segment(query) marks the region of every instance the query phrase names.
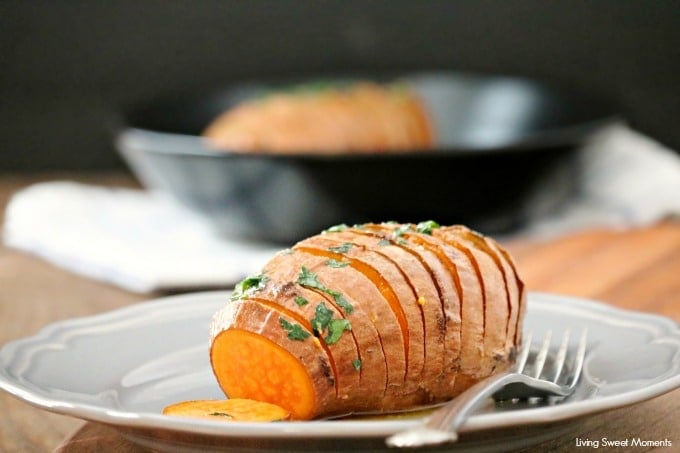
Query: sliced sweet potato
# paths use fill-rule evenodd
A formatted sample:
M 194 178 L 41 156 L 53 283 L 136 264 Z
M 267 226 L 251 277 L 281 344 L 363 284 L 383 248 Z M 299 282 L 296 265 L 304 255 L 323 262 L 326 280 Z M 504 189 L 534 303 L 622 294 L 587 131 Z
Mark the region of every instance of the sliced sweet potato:
M 287 319 L 272 309 L 252 301 L 242 300 L 231 302 L 216 314 L 211 324 L 212 339 L 210 353 L 211 364 L 220 386 L 228 397 L 252 399 L 276 404 L 290 411 L 292 419 L 309 419 L 321 413 L 333 414 L 338 413 L 338 401 L 335 395 L 335 379 L 326 353 L 310 332 L 291 319 Z
M 493 365 L 492 370 L 507 368 L 507 358 L 511 352 L 508 340 L 509 325 L 511 321 L 511 302 L 508 288 L 508 284 L 502 263 L 492 248 L 481 236 L 462 226 L 440 228 L 438 234 L 450 236 L 454 235 L 470 250 L 481 270 L 485 293 L 485 305 L 486 323 L 490 323 L 489 332 L 485 334 L 485 356 L 491 358 Z
M 376 270 L 386 280 L 382 284 L 389 286 L 387 297 L 393 297 L 396 303 L 402 308 L 407 330 L 405 354 L 407 359 L 404 381 L 400 386 L 388 386 L 386 394 L 398 394 L 404 399 L 404 395 L 418 393 L 423 382 L 422 375 L 424 363 L 424 353 L 425 345 L 422 307 L 418 303 L 418 296 L 404 272 L 389 258 L 370 249 L 371 244 L 362 244 L 358 237 L 354 236 L 355 242 L 350 246 L 343 239 L 343 232 L 336 235 L 327 235 L 315 238 L 311 241 L 303 241 L 298 245 L 304 247 L 309 246 L 327 250 L 340 256 L 332 262 L 327 262 L 331 267 L 349 265 L 351 260 Z M 419 398 L 414 395 L 415 400 Z
M 409 280 L 417 295 L 416 302 L 422 311 L 425 328 L 424 339 L 426 345 L 425 356 L 425 364 L 420 384 L 427 392 L 431 400 L 451 395 L 447 385 L 442 386 L 442 382 L 451 378 L 452 374 L 445 372 L 446 364 L 457 359 L 457 353 L 452 350 L 456 347 L 449 342 L 448 329 L 457 330 L 456 326 L 449 326 L 449 321 L 455 318 L 448 317 L 448 307 L 444 308 L 443 300 L 450 300 L 446 295 L 446 282 L 442 283 L 438 278 L 439 262 L 426 250 L 414 247 L 402 239 L 391 238 L 392 228 L 384 229 L 377 225 L 372 228 L 368 226 L 358 229 L 354 229 L 347 233 L 353 235 L 358 242 L 370 244 L 379 252 L 393 259 Z
M 458 248 L 466 254 L 474 267 L 481 285 L 483 298 L 484 328 L 482 355 L 478 362 L 479 376 L 489 376 L 494 370 L 503 368 L 506 362 L 505 357 L 506 333 L 509 314 L 503 276 L 493 260 L 487 253 L 479 248 L 473 243 L 455 231 L 443 228 L 435 231 L 434 235 L 444 240 L 450 244 Z
M 300 242 L 287 252 L 278 254 L 263 269 L 263 274 L 243 281 L 237 288 L 234 301 L 214 316 L 211 331 L 211 364 L 221 386 L 230 397 L 248 398 L 274 403 L 291 412 L 291 419 L 308 419 L 348 413 L 394 411 L 446 400 L 510 363 L 519 340 L 524 303 L 524 287 L 508 254 L 495 242 L 462 227 L 440 227 L 428 222 L 421 224 L 374 224 L 351 228 L 343 226 Z
M 454 386 L 451 395 L 456 395 L 485 376 L 480 364 L 483 360 L 484 322 L 484 294 L 482 288 L 482 282 L 477 269 L 467 252 L 466 248 L 461 248 L 433 236 L 432 231 L 427 234 L 422 234 L 418 237 L 423 240 L 427 240 L 432 244 L 436 244 L 445 257 L 439 252 L 438 257 L 446 262 L 449 273 L 453 280 L 456 294 L 451 289 L 449 295 L 449 302 L 458 295 L 460 320 L 460 352 Z M 378 225 L 367 225 L 365 229 L 382 231 L 394 240 L 405 240 L 404 237 L 411 238 L 418 229 L 416 225 L 382 224 Z M 449 311 L 454 311 L 453 306 Z
M 396 312 L 392 308 L 399 303 L 385 279 L 373 268 L 365 264 L 350 260 L 352 265 L 340 268 L 327 265 L 328 260 L 341 258 L 338 254 L 311 247 L 300 246 L 295 249 L 305 253 L 324 258 L 324 262 L 311 269 L 313 273 L 319 277 L 320 282 L 326 287 L 339 292 L 354 301 L 359 300 L 358 304 L 363 306 L 372 322 L 376 327 L 387 366 L 387 387 L 373 390 L 382 391 L 384 397 L 388 387 L 403 385 L 406 368 L 406 357 L 404 333 L 407 328 L 403 309 L 400 305 Z M 358 345 L 365 349 L 367 345 Z
M 524 283 L 519 276 L 515 262 L 512 256 L 504 248 L 500 247 L 499 250 L 501 254 L 512 269 L 512 274 L 516 282 L 516 286 L 518 293 L 517 307 L 515 307 L 517 314 L 514 332 L 514 344 L 517 349 L 522 343 L 522 331 L 521 327 L 526 309 L 526 289 Z
M 327 259 L 298 251 L 290 250 L 273 258 L 264 269 L 264 273 L 271 278 L 271 283 L 266 285 L 257 295 L 275 297 L 283 304 L 293 309 L 296 307 L 310 319 L 314 318 L 316 308 L 321 301 L 326 301 L 326 306 L 333 311 L 335 317 L 339 318 L 350 319 L 351 331 L 344 333 L 338 342 L 328 346 L 339 374 L 337 378 L 338 397 L 356 406 L 356 410 L 360 410 L 364 407 L 374 407 L 382 402 L 382 393 L 376 392 L 376 388 L 385 388 L 387 380 L 387 367 L 379 335 L 374 324 L 362 305 L 353 300 L 348 294 L 343 296 L 353 308 L 351 315 L 346 313 L 345 309 L 337 304 L 334 297 L 320 290 L 303 286 L 297 283 L 302 267 L 314 269 L 326 266 Z M 360 348 L 358 344 L 373 345 L 367 348 Z M 296 297 L 302 297 L 307 303 L 301 300 L 296 301 Z M 353 344 L 353 350 L 349 345 L 350 340 Z
M 514 354 L 517 324 L 519 314 L 521 294 L 519 284 L 513 264 L 508 259 L 507 253 L 503 254 L 500 245 L 490 238 L 482 235 L 461 225 L 457 225 L 449 228 L 459 232 L 464 237 L 473 243 L 475 246 L 484 251 L 492 258 L 501 272 L 505 283 L 508 311 L 506 334 L 505 354 L 510 355 Z
M 265 273 L 266 281 L 264 285 L 251 295 L 249 299 L 274 306 L 290 316 L 297 318 L 299 323 L 305 326 L 308 330 L 313 331 L 312 323 L 320 309 L 327 316 L 337 320 L 344 319 L 345 315 L 341 308 L 336 306 L 331 297 L 326 294 L 316 292 L 295 283 L 298 277 L 300 266 L 300 257 L 291 250 L 272 259 Z M 357 369 L 355 365 L 360 356 L 356 342 L 354 331 L 348 330 L 346 334 L 341 335 L 330 342 L 325 341 L 326 332 L 313 332 L 327 352 L 336 380 L 337 397 L 342 398 L 349 398 L 356 395 L 360 383 L 361 369 Z
M 447 255 L 442 244 L 437 245 L 433 244 L 430 238 L 418 233 L 408 233 L 403 236 L 408 243 L 413 244 L 411 248 L 420 253 L 429 264 L 430 271 L 433 276 L 440 294 L 440 300 L 443 314 L 445 330 L 445 336 L 443 344 L 445 349 L 444 360 L 443 379 L 440 379 L 439 394 L 453 396 L 452 391 L 460 367 L 462 315 L 461 306 L 461 297 L 456 266 Z
M 235 106 L 217 117 L 203 132 L 208 142 L 221 148 L 239 152 L 258 151 L 275 153 L 312 151 L 324 153 L 353 152 L 379 152 L 408 149 L 426 149 L 432 145 L 434 138 L 433 125 L 426 110 L 416 95 L 407 89 L 379 85 L 371 82 L 359 82 L 346 87 L 330 87 L 305 94 L 281 92 L 272 94 L 263 99 L 248 100 Z
M 163 414 L 167 415 L 183 417 L 198 418 L 230 422 L 238 421 L 247 422 L 265 422 L 284 421 L 290 419 L 290 412 L 282 407 L 269 403 L 248 399 L 227 399 L 225 400 L 195 400 L 179 402 L 168 406 L 163 409 Z

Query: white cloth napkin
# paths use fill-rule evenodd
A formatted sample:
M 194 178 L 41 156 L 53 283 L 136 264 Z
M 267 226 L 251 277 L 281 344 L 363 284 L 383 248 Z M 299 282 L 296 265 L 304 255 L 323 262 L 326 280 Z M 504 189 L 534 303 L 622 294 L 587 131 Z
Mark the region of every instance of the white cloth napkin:
M 77 273 L 116 284 L 133 291 L 144 292 L 160 289 L 177 289 L 231 285 L 246 275 L 256 272 L 280 247 L 269 244 L 255 244 L 226 239 L 215 233 L 203 218 L 183 208 L 161 194 L 129 189 L 112 189 L 61 181 L 37 184 L 14 194 L 7 208 L 3 235 L 6 245 L 36 254 L 57 265 Z M 565 205 L 552 212 L 536 209 L 536 215 L 521 234 L 554 235 L 592 226 L 639 226 L 670 216 L 680 216 L 680 159 L 677 154 L 622 125 L 616 125 L 603 130 L 592 139 L 584 153 L 586 170 L 578 191 Z
M 618 227 L 623 228 L 645 226 L 665 218 L 680 217 L 680 155 L 622 124 L 614 124 L 597 132 L 582 149 L 581 157 L 582 175 L 575 193 L 562 205 L 550 212 L 540 211 L 532 217 L 521 235 L 544 236 L 554 236 L 591 227 Z M 535 205 L 542 205 L 540 195 L 535 201 Z
M 198 287 L 227 287 L 260 268 L 281 246 L 227 240 L 214 232 L 204 219 L 180 206 L 161 194 L 129 189 L 113 189 L 62 181 L 35 184 L 19 192 L 12 197 L 6 210 L 3 235 L 6 245 L 33 253 L 56 265 L 76 273 L 115 284 L 136 292 L 147 292 L 159 289 L 182 289 Z

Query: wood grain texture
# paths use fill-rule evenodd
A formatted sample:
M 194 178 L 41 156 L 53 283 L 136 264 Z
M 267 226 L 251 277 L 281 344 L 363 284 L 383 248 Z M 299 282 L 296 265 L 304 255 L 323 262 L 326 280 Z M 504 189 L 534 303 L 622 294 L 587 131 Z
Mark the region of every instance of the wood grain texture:
M 669 221 L 654 226 L 631 230 L 589 230 L 547 241 L 524 239 L 505 243 L 514 256 L 530 290 L 553 292 L 599 300 L 619 307 L 660 314 L 680 321 L 680 222 Z M 100 313 L 155 297 L 161 294 L 140 295 L 63 271 L 39 259 L 0 245 L 0 344 L 35 333 L 44 326 L 58 320 Z M 111 428 L 41 411 L 2 392 L 0 396 L 0 452 L 44 452 L 75 453 L 97 451 L 136 453 L 150 451 L 134 445 L 120 436 Z M 680 389 L 646 402 L 600 414 L 572 427 L 558 438 L 531 448 L 527 451 L 575 451 L 575 438 L 602 439 L 623 439 L 633 437 L 656 440 L 671 439 L 675 448 L 680 447 Z M 33 182 L 44 180 L 46 176 L 0 177 L 0 221 L 7 200 L 13 192 Z M 134 180 L 116 175 L 93 175 L 79 178 L 85 182 L 121 186 L 135 186 Z M 620 448 L 615 451 L 649 451 L 641 448 L 632 449 Z M 46 179 L 60 179 L 64 175 L 51 175 Z M 674 451 L 660 447 L 657 451 Z
M 506 245 L 515 257 L 528 288 L 533 291 L 543 291 L 594 299 L 624 308 L 661 314 L 680 321 L 680 221 L 667 221 L 651 227 L 625 230 L 608 230 L 586 231 L 544 242 L 531 243 L 526 241 L 517 244 L 517 250 L 512 242 Z

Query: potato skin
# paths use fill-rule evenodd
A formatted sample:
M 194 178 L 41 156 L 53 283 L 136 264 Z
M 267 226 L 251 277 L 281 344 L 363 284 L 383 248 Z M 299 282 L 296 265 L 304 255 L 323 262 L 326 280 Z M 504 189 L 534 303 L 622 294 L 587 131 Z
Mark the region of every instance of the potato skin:
M 222 333 L 234 328 L 245 329 L 270 339 L 291 352 L 291 357 L 307 367 L 309 384 L 313 390 L 308 418 L 318 418 L 344 414 L 408 410 L 450 399 L 478 381 L 511 365 L 520 341 L 525 298 L 524 285 L 509 254 L 496 242 L 463 226 L 441 227 L 433 222 L 417 224 L 367 224 L 353 227 L 339 226 L 303 241 L 276 256 L 264 267 L 258 284 L 243 291 L 214 318 L 211 331 L 212 341 Z M 282 316 L 297 320 L 311 334 L 303 341 L 291 341 L 272 320 Z M 213 358 L 213 368 L 219 381 L 225 381 L 217 364 Z M 275 398 L 266 401 L 289 408 Z M 344 330 L 331 332 L 336 324 L 344 326 Z M 321 322 L 320 311 L 327 317 Z

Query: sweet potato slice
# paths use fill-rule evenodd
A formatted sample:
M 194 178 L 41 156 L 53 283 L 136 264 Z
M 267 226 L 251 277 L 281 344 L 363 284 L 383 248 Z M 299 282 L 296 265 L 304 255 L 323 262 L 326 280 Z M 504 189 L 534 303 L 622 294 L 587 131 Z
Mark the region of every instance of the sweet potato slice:
M 394 307 L 395 302 L 394 295 L 390 294 L 390 287 L 375 269 L 365 264 L 350 260 L 351 264 L 346 267 L 338 268 L 327 265 L 328 260 L 342 258 L 339 254 L 320 249 L 304 246 L 297 246 L 293 249 L 309 254 L 324 258 L 324 262 L 312 269 L 327 288 L 331 288 L 356 301 L 358 299 L 376 328 L 380 339 L 387 366 L 387 386 L 381 390 L 384 396 L 388 387 L 403 385 L 406 369 L 406 356 L 404 344 L 405 317 L 402 306 Z M 360 349 L 365 350 L 367 345 L 359 344 Z
M 359 229 L 327 235 L 338 240 L 353 240 L 358 244 L 364 245 L 393 260 L 408 280 L 416 295 L 415 302 L 422 312 L 424 328 L 423 340 L 425 345 L 424 365 L 420 384 L 431 400 L 437 400 L 447 396 L 449 392 L 442 386 L 440 381 L 446 379 L 444 370 L 447 359 L 453 360 L 447 348 L 446 337 L 447 321 L 440 302 L 444 290 L 439 287 L 439 282 L 433 274 L 431 266 L 437 266 L 436 259 L 428 255 L 427 251 L 417 250 L 404 243 L 400 243 L 389 239 L 378 230 L 373 232 L 367 225 Z M 401 303 L 408 304 L 408 298 Z
M 195 400 L 179 402 L 168 406 L 164 408 L 162 413 L 166 415 L 195 418 L 208 419 L 218 421 L 268 422 L 279 421 L 284 421 L 290 419 L 290 412 L 282 407 L 269 403 L 248 399 L 229 399 L 225 400 Z
M 314 269 L 326 267 L 327 258 L 311 255 L 295 250 L 290 250 L 273 258 L 262 271 L 278 284 L 267 284 L 263 291 L 257 295 L 269 293 L 289 307 L 298 306 L 294 296 L 290 301 L 291 294 L 298 294 L 309 302 L 299 307 L 300 311 L 307 310 L 307 315 L 310 319 L 314 316 L 311 311 L 324 299 L 328 308 L 333 310 L 335 317 L 343 317 L 351 322 L 351 331 L 345 333 L 338 342 L 329 347 L 338 371 L 338 398 L 346 400 L 348 406 L 356 400 L 355 410 L 360 411 L 382 404 L 382 392 L 377 392 L 376 388 L 384 389 L 387 381 L 387 366 L 379 334 L 368 313 L 361 304 L 347 295 L 344 296 L 353 308 L 352 314 L 347 314 L 344 308 L 338 305 L 333 297 L 326 293 L 300 285 L 298 279 L 303 266 Z M 347 342 L 352 340 L 355 349 L 351 349 Z M 357 390 L 356 383 L 357 376 L 359 380 Z M 280 282 L 286 282 L 281 287 Z M 374 345 L 369 347 L 359 345 Z
M 482 235 L 462 225 L 458 225 L 448 228 L 459 232 L 464 237 L 481 250 L 485 251 L 494 261 L 502 274 L 505 285 L 508 309 L 508 314 L 505 338 L 506 338 L 505 349 L 505 354 L 508 358 L 516 353 L 515 346 L 517 323 L 519 315 L 521 292 L 519 288 L 516 272 L 512 264 L 507 260 L 507 256 L 502 253 L 500 245 L 490 238 Z
M 219 385 L 230 398 L 244 398 L 267 402 L 280 406 L 291 412 L 291 419 L 302 420 L 309 419 L 321 414 L 335 414 L 339 412 L 335 388 L 335 381 L 326 353 L 310 332 L 292 320 L 284 317 L 269 307 L 247 300 L 230 302 L 213 317 L 211 324 L 211 340 L 210 356 L 211 364 Z
M 501 254 L 505 259 L 507 263 L 511 266 L 515 279 L 518 293 L 518 305 L 516 308 L 517 314 L 514 332 L 514 344 L 516 349 L 520 347 L 522 340 L 522 324 L 526 308 L 526 290 L 524 282 L 520 277 L 514 259 L 504 248 L 500 247 L 499 250 Z
M 445 228 L 440 228 L 433 233 L 436 237 L 440 237 L 461 250 L 466 254 L 476 268 L 477 276 L 481 283 L 483 292 L 484 318 L 484 335 L 482 357 L 478 364 L 482 375 L 489 375 L 498 367 L 502 365 L 505 357 L 505 332 L 509 315 L 504 281 L 500 271 L 491 257 L 455 231 L 451 231 Z
M 457 374 L 460 368 L 462 316 L 460 283 L 456 266 L 446 253 L 444 244 L 439 244 L 430 237 L 417 233 L 408 233 L 403 236 L 409 244 L 413 244 L 412 248 L 422 254 L 429 263 L 430 271 L 434 277 L 441 294 L 440 298 L 446 329 L 446 333 L 444 341 L 445 352 L 444 371 L 444 380 L 442 384 L 442 392 L 446 392 L 446 396 L 454 396 L 450 393 L 454 387 Z
M 449 273 L 453 280 L 454 288 L 448 293 L 458 295 L 458 306 L 452 306 L 448 309 L 453 313 L 458 308 L 460 323 L 460 344 L 454 386 L 450 396 L 456 395 L 485 376 L 484 371 L 479 365 L 483 358 L 484 326 L 484 296 L 481 278 L 475 265 L 464 249 L 448 243 L 440 238 L 432 236 L 431 230 L 429 235 L 416 236 L 438 246 L 441 252 L 436 255 L 440 260 L 446 262 Z M 411 237 L 415 229 L 416 225 L 387 224 L 372 225 L 364 225 L 367 230 L 378 231 L 388 235 L 392 240 L 405 241 L 404 236 Z M 453 320 L 455 315 L 451 314 Z
M 288 283 L 270 282 L 267 288 L 248 299 L 273 307 L 277 307 L 285 314 L 293 318 L 316 336 L 320 344 L 327 353 L 336 382 L 336 397 L 354 405 L 358 410 L 374 401 L 360 392 L 361 362 L 361 356 L 358 352 L 354 333 L 350 330 L 340 332 L 339 336 L 329 339 L 330 332 L 325 330 L 321 332 L 315 331 L 311 324 L 318 316 L 319 311 L 332 320 L 340 320 L 345 319 L 343 313 L 339 311 L 326 299 L 320 295 L 301 287 L 292 285 Z M 351 329 L 351 324 L 346 328 Z
M 325 235 L 309 241 L 302 241 L 299 246 L 311 246 L 324 249 L 342 256 L 332 265 L 349 265 L 350 259 L 373 268 L 385 279 L 391 290 L 390 296 L 395 298 L 398 304 L 402 307 L 408 330 L 407 342 L 408 346 L 405 350 L 407 361 L 404 381 L 399 387 L 388 387 L 388 394 L 406 395 L 419 392 L 423 398 L 425 392 L 420 392 L 421 387 L 425 381 L 421 376 L 424 364 L 424 351 L 425 345 L 422 307 L 418 303 L 418 296 L 405 273 L 393 260 L 372 250 L 377 241 L 348 232 L 342 233 Z M 352 244 L 344 239 L 353 239 Z M 414 400 L 419 398 L 414 395 Z

